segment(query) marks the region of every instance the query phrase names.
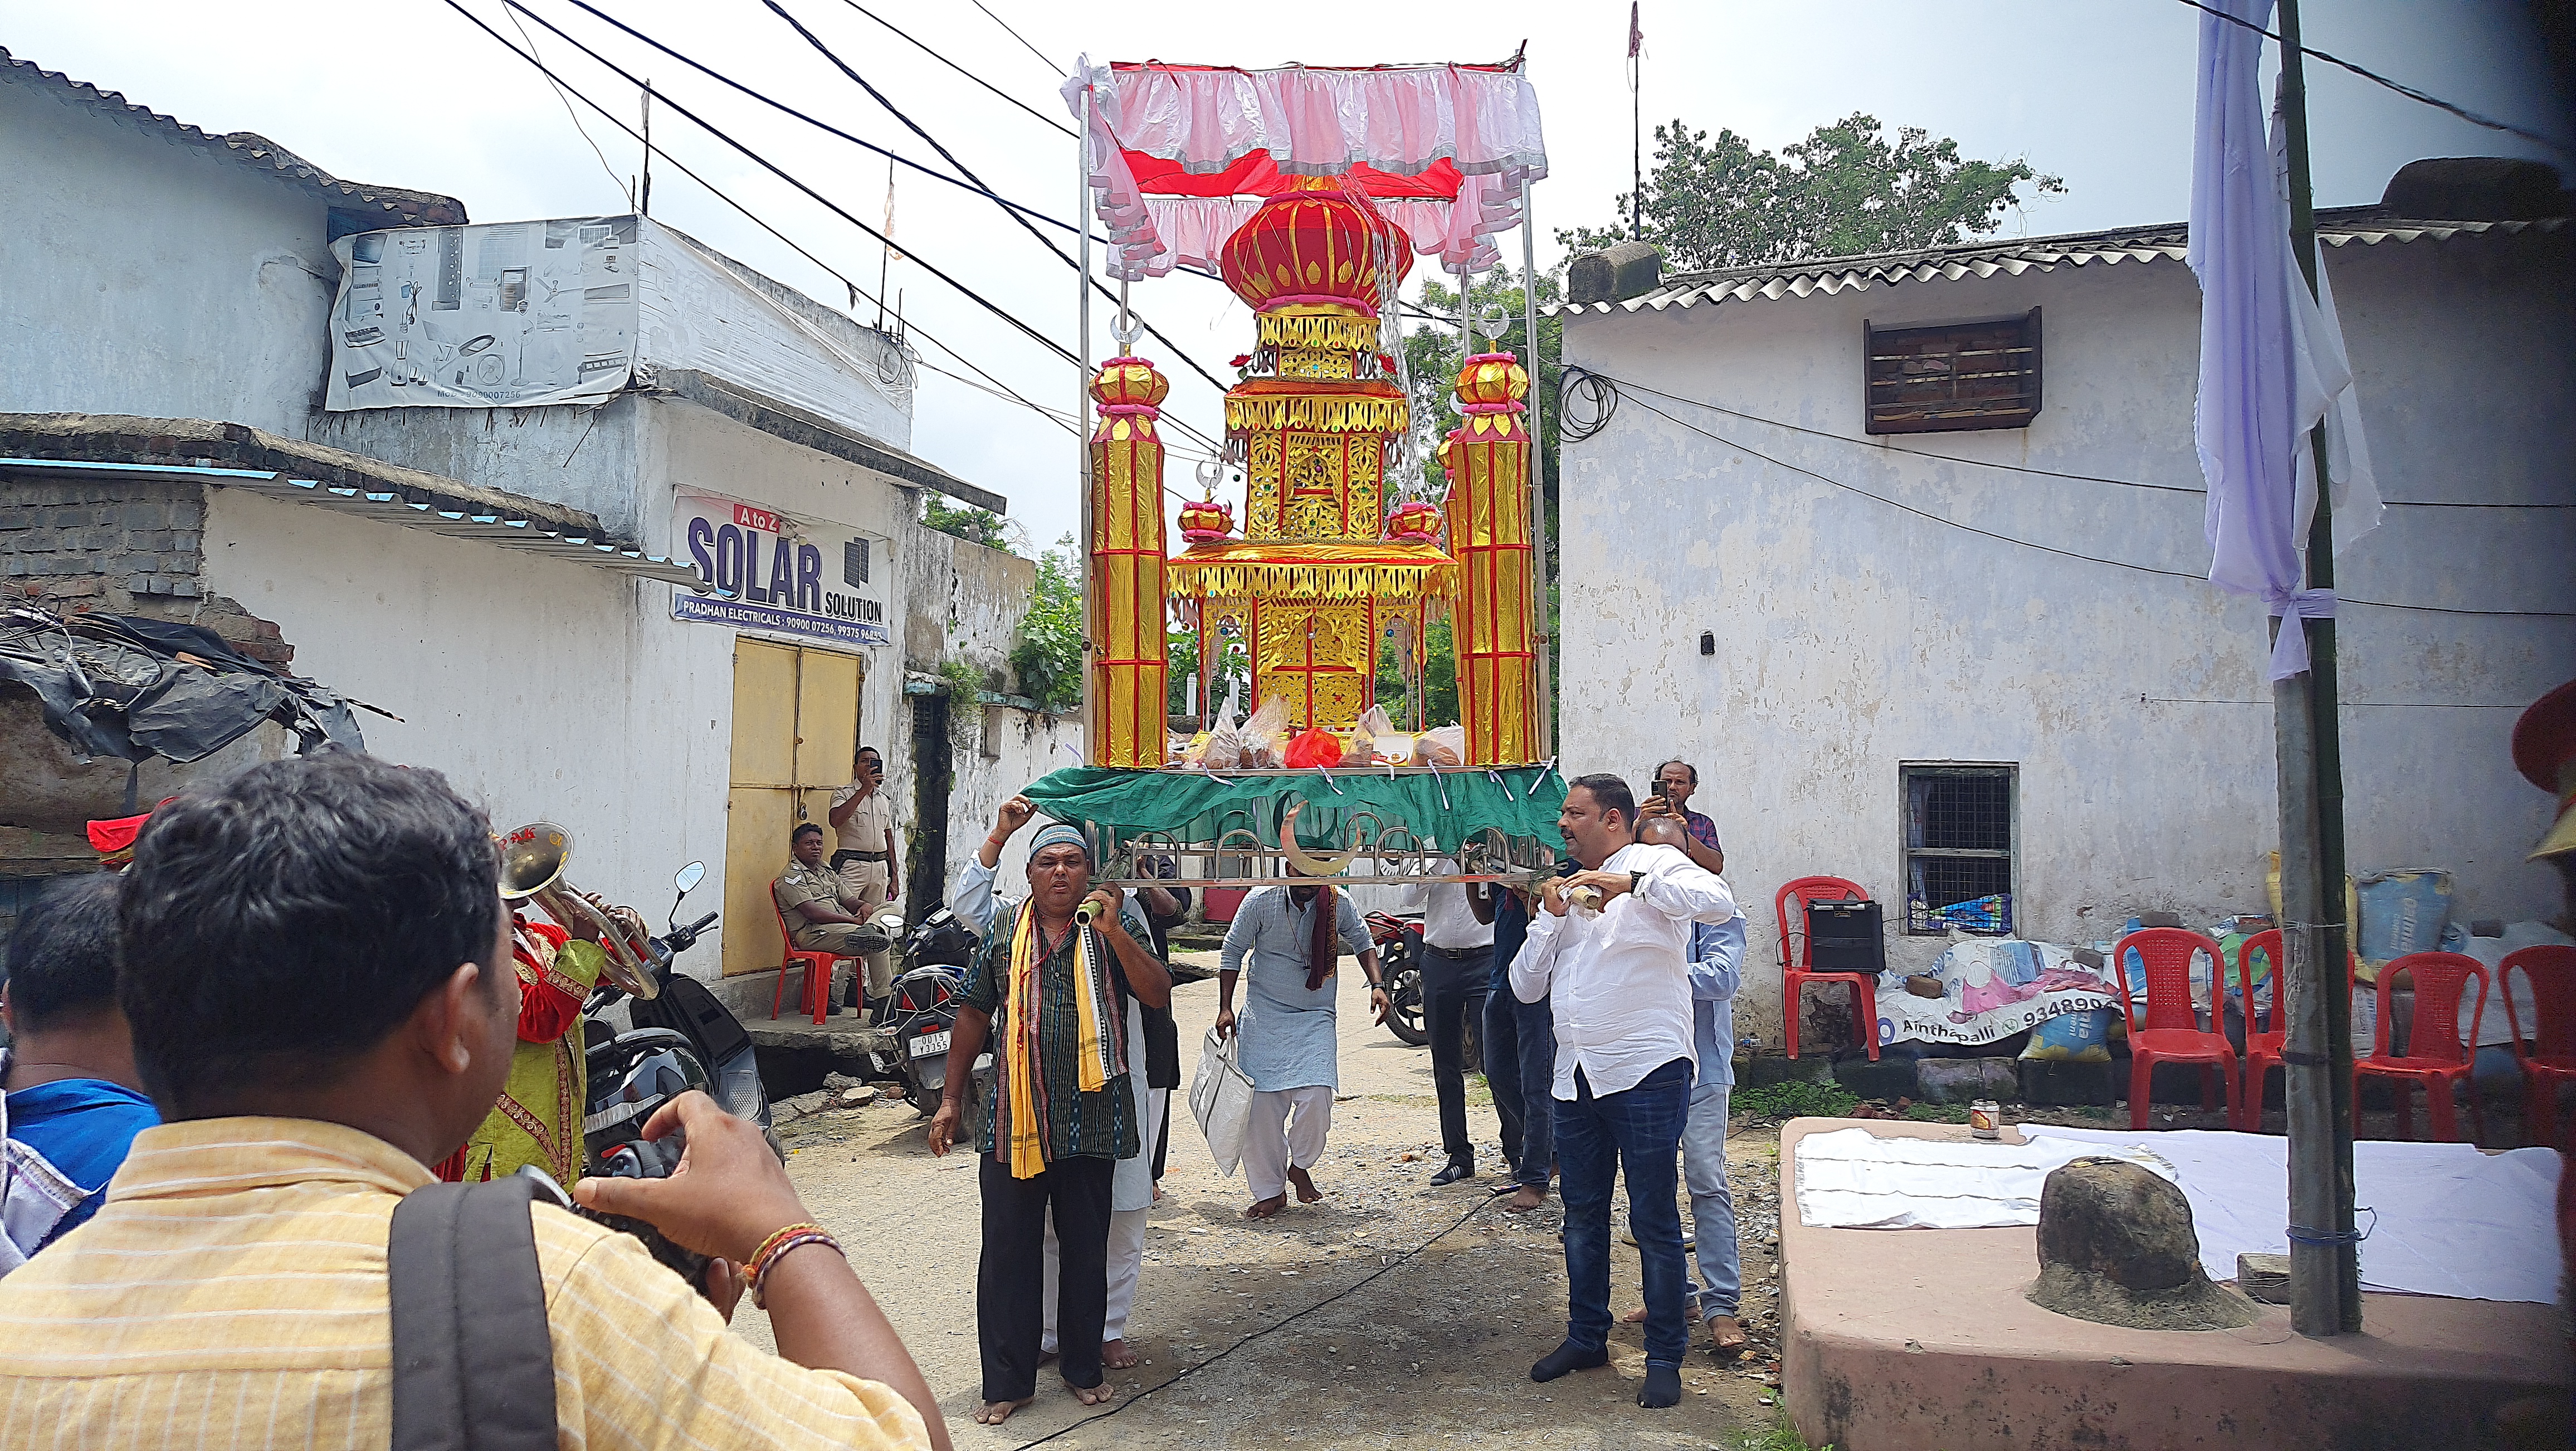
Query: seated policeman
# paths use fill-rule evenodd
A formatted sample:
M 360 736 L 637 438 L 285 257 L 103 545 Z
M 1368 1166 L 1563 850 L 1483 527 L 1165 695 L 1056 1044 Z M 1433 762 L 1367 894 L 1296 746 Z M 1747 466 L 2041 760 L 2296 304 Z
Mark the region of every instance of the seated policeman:
M 838 958 L 858 958 L 888 949 L 893 937 L 877 925 L 843 911 L 840 905 L 841 880 L 826 864 L 826 837 L 821 826 L 805 822 L 791 834 L 792 858 L 788 868 L 772 882 L 773 896 L 787 924 L 791 941 L 798 950 L 833 952 Z
M 489 821 L 435 773 L 335 750 L 192 787 L 146 826 L 120 890 L 120 988 L 139 1074 L 167 1122 L 142 1132 L 94 1219 L 0 1283 L 0 1447 L 73 1446 L 99 1451 L 186 1446 L 202 1451 L 389 1443 L 394 1385 L 387 1247 L 392 1212 L 482 1121 L 503 1086 L 515 1049 L 519 996 Z M 759 1351 L 634 1238 L 540 1201 L 530 1211 L 549 1332 L 557 1436 L 564 1446 L 920 1448 L 948 1446 L 939 1408 L 904 1346 L 829 1237 L 805 1238 L 754 1271 L 780 1354 Z M 656 1112 L 646 1136 L 687 1135 L 680 1167 L 667 1180 L 585 1179 L 574 1192 L 590 1208 L 644 1219 L 687 1248 L 743 1264 L 779 1232 L 812 1219 L 759 1130 L 692 1091 Z

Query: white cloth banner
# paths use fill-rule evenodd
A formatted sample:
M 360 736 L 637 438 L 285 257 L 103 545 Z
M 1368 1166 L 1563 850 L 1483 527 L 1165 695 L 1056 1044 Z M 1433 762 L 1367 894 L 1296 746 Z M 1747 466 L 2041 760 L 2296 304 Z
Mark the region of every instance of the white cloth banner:
M 1806 1134 L 1795 1148 L 1796 1198 L 1802 1222 L 1815 1227 L 1898 1229 L 1911 1228 L 1963 1229 L 2036 1225 L 2041 1191 L 2048 1174 L 2075 1159 L 2090 1156 L 2126 1158 L 2170 1181 L 2178 1179 L 2174 1168 L 2150 1150 L 2063 1144 L 2028 1144 L 1878 1136 L 1863 1128 Z
M 2273 646 L 2269 676 L 2280 681 L 2309 669 L 2302 618 L 2332 618 L 2332 592 L 2302 589 L 2304 540 L 2315 502 L 2309 430 L 2334 409 L 2329 442 L 2339 507 L 2353 510 L 2353 532 L 2336 530 L 2336 552 L 2377 524 L 2379 509 L 2340 329 L 2307 290 L 2289 238 L 2289 209 L 2259 100 L 2260 34 L 2274 0 L 2216 0 L 2226 15 L 2204 14 L 2200 22 L 2189 262 L 2204 292 L 2194 440 L 2209 487 L 2204 530 L 2214 553 L 2209 579 L 2224 590 L 2259 597 L 2283 622 Z
M 2356 1214 L 2357 1226 L 2369 1235 L 2358 1247 L 2364 1289 L 2485 1300 L 2555 1303 L 2561 1270 L 2554 1212 L 2560 1156 L 2551 1149 L 2523 1149 L 2490 1155 L 2469 1144 L 2366 1140 L 2355 1143 L 2355 1203 L 2372 1211 Z M 2288 1253 L 2286 1138 L 2216 1131 L 2127 1132 L 2032 1126 L 2024 1132 L 2038 1142 L 2099 1152 L 2122 1145 L 2147 1147 L 2173 1165 L 2190 1203 L 2204 1267 L 2212 1279 L 2233 1280 L 2239 1253 Z
M 1097 213 L 1113 237 L 1111 273 L 1126 278 L 1161 275 L 1180 259 L 1185 244 L 1164 234 L 1122 151 L 1178 162 L 1189 174 L 1215 174 L 1255 152 L 1267 152 L 1283 173 L 1333 177 L 1362 164 L 1395 174 L 1416 175 L 1448 159 L 1463 176 L 1455 206 L 1447 206 L 1438 233 L 1400 220 L 1418 251 L 1437 254 L 1448 268 L 1484 269 L 1500 259 L 1489 236 L 1520 224 L 1519 186 L 1548 176 L 1540 110 L 1525 72 L 1456 66 L 1347 69 L 1290 67 L 1268 70 L 1151 65 L 1129 69 L 1090 65 L 1086 55 L 1060 92 L 1089 137 L 1090 177 Z

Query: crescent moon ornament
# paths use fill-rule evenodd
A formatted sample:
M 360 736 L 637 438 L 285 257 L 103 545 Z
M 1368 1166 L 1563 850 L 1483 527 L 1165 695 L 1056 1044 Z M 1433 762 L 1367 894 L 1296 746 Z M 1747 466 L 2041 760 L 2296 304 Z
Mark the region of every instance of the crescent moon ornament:
M 1295 823 L 1306 802 L 1301 798 L 1290 803 L 1283 816 L 1280 831 L 1280 840 L 1284 857 L 1301 873 L 1309 877 L 1326 877 L 1339 874 L 1362 852 L 1359 844 L 1335 856 L 1319 857 L 1302 849 L 1298 844 L 1295 832 Z

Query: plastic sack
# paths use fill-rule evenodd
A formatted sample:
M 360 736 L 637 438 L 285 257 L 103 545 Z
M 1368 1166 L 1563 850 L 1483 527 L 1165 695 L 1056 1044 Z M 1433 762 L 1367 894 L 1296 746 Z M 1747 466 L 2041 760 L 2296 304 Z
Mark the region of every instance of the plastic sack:
M 2092 1009 L 2063 1013 L 2035 1024 L 2020 1058 L 2027 1060 L 2102 1063 L 2112 1060 L 2107 1040 L 2112 1012 L 2108 1009 Z
M 1240 767 L 1246 769 L 1276 768 L 1281 765 L 1286 751 L 1290 706 L 1285 696 L 1273 696 L 1266 700 L 1236 731 L 1241 752 Z
M 1371 764 L 1377 752 L 1379 738 L 1395 733 L 1383 707 L 1373 705 L 1353 726 L 1346 736 L 1341 764 L 1348 766 L 1365 766 Z
M 2451 873 L 2436 869 L 2410 869 L 2366 875 L 2358 881 L 2357 949 L 2362 959 L 2377 965 L 2414 952 L 2439 950 L 2448 919 L 2452 892 Z
M 1198 760 L 1192 763 L 1213 771 L 1227 771 L 1239 768 L 1242 764 L 1242 750 L 1237 727 L 1231 724 L 1221 724 L 1212 731 L 1208 732 Z
M 1454 768 L 1462 764 L 1465 744 L 1463 725 L 1447 725 L 1427 731 L 1415 738 L 1413 762 Z
M 1207 731 L 1200 731 L 1190 737 L 1180 756 L 1180 763 L 1194 769 L 1204 763 L 1212 733 Z
M 1213 1028 L 1207 1034 L 1189 1092 L 1190 1106 L 1222 1175 L 1232 1177 L 1239 1167 L 1243 1142 L 1249 1126 L 1255 1089 L 1251 1078 L 1240 1069 L 1236 1055 L 1237 1039 L 1220 1036 Z
M 1330 731 L 1319 728 L 1312 728 L 1297 734 L 1289 743 L 1284 754 L 1284 763 L 1289 769 L 1339 765 L 1344 753 L 1344 744 L 1340 737 Z

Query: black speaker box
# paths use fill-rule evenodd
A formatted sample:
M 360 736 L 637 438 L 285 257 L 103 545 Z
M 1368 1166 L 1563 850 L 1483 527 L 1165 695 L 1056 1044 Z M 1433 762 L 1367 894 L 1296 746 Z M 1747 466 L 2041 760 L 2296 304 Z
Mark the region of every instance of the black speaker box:
M 1806 904 L 1811 971 L 1882 973 L 1885 966 L 1881 903 L 1874 901 L 1818 901 Z

